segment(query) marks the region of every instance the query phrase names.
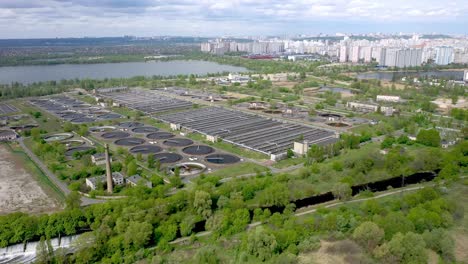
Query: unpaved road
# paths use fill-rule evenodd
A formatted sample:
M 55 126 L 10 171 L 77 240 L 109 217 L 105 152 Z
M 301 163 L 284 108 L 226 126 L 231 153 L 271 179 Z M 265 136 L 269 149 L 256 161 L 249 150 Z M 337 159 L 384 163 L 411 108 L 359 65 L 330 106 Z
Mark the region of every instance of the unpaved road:
M 6 214 L 19 211 L 29 213 L 38 213 L 55 211 L 61 208 L 60 204 L 54 199 L 48 196 L 33 176 L 23 165 L 22 159 L 13 154 L 5 145 L 0 145 L 0 214 Z

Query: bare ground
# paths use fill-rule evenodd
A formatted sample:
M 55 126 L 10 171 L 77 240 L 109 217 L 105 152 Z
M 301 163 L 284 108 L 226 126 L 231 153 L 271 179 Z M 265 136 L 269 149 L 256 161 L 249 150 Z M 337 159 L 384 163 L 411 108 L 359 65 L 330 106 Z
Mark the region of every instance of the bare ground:
M 10 152 L 6 146 L 0 144 L 0 182 L 3 184 L 0 184 L 0 214 L 6 214 L 19 211 L 29 213 L 40 213 L 58 210 L 60 206 L 58 202 L 44 191 L 34 177 L 24 166 L 24 162 L 21 158 Z
M 322 240 L 320 249 L 314 252 L 307 253 L 303 253 L 299 254 L 298 259 L 298 264 L 307 264 L 311 263 L 316 264 L 347 264 L 354 263 L 358 264 L 372 263 L 365 255 L 361 248 L 351 240 L 331 241 L 326 241 Z

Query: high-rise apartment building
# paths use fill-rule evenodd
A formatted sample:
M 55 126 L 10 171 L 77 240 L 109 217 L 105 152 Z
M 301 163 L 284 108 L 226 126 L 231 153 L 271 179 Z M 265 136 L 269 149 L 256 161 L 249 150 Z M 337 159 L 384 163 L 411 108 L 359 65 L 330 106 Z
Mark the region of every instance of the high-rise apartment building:
M 436 52 L 435 63 L 439 65 L 447 65 L 454 62 L 454 51 L 453 47 L 445 46 L 441 46 L 436 48 Z

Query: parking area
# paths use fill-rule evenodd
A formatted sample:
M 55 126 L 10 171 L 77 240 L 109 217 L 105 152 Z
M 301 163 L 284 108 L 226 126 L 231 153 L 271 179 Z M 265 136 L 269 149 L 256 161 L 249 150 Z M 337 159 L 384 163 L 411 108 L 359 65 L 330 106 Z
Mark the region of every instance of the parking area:
M 111 99 L 115 102 L 127 107 L 131 109 L 137 110 L 149 114 L 161 113 L 175 110 L 188 109 L 192 108 L 192 103 L 187 101 L 177 99 L 165 96 L 156 91 L 149 90 L 135 89 L 132 89 L 121 92 L 105 93 L 99 94 L 99 96 L 107 99 Z
M 37 99 L 30 100 L 31 103 L 39 107 L 64 120 L 79 124 L 82 123 L 88 123 L 98 121 L 109 120 L 121 118 L 121 115 L 104 109 L 99 106 L 91 105 L 76 99 L 65 96 L 56 96 L 52 97 Z
M 337 138 L 337 134 L 334 131 L 311 127 L 299 124 L 293 124 L 256 115 L 219 107 L 209 107 L 195 110 L 181 112 L 159 116 L 158 119 L 205 135 L 222 138 L 224 141 L 269 155 L 282 155 L 286 153 L 287 149 L 293 148 L 294 141 L 301 141 L 305 140 L 314 144 L 323 145 L 335 142 Z
M 3 115 L 13 113 L 19 112 L 19 110 L 17 108 L 10 104 L 4 103 L 0 103 L 0 115 Z

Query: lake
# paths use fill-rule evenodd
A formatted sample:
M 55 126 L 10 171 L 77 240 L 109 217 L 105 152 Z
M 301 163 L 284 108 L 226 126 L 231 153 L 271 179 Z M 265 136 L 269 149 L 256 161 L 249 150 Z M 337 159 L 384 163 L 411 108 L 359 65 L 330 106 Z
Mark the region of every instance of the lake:
M 9 84 L 13 82 L 18 82 L 26 84 L 35 82 L 68 79 L 81 79 L 128 78 L 136 76 L 152 76 L 156 75 L 163 76 L 195 74 L 198 75 L 204 75 L 209 73 L 232 72 L 244 72 L 248 71 L 246 68 L 220 64 L 206 61 L 186 60 L 177 60 L 173 61 L 159 61 L 137 62 L 113 63 L 91 64 L 69 64 L 51 65 L 29 66 L 0 67 L 0 84 Z
M 459 81 L 463 80 L 463 70 L 459 71 L 452 70 L 454 71 L 438 71 L 416 72 L 375 72 L 361 73 L 357 75 L 357 79 L 377 79 L 381 80 L 392 81 L 395 77 L 395 80 L 400 80 L 404 77 L 412 77 L 445 78 Z

